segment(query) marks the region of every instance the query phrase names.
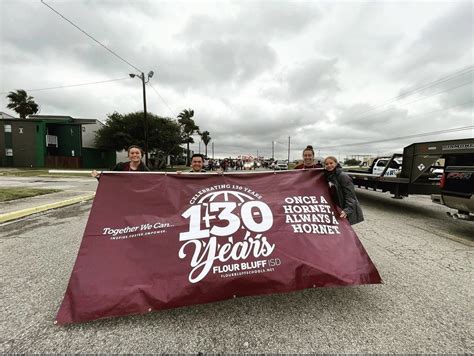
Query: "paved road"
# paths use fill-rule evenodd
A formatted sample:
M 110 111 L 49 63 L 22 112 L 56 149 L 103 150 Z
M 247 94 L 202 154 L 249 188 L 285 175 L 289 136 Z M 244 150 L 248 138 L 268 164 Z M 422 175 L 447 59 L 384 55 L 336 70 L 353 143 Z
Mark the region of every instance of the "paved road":
M 1 288 L 0 352 L 17 353 L 29 352 L 148 353 L 188 353 L 207 352 L 264 353 L 473 353 L 472 304 L 472 248 L 474 224 L 462 221 L 454 222 L 444 215 L 446 208 L 432 204 L 428 197 L 412 197 L 399 201 L 386 194 L 358 191 L 367 220 L 354 228 L 384 279 L 384 285 L 318 289 L 271 296 L 240 298 L 223 302 L 152 313 L 144 316 L 132 316 L 61 327 L 52 324 L 66 287 L 76 256 L 91 204 L 76 205 L 0 226 Z
M 59 189 L 59 192 L 21 199 L 3 202 L 0 202 L 0 221 L 2 221 L 2 214 L 8 214 L 17 212 L 26 209 L 30 209 L 66 201 L 80 197 L 89 196 L 95 192 L 98 184 L 97 180 L 91 177 L 65 178 L 43 177 L 22 177 L 0 176 L 0 186 L 6 188 L 40 188 Z
M 0 183 L 2 187 L 17 187 L 40 188 L 57 189 L 79 191 L 86 192 L 95 191 L 97 186 L 97 180 L 89 176 L 82 177 L 66 178 L 44 177 L 24 177 L 4 176 L 0 176 Z

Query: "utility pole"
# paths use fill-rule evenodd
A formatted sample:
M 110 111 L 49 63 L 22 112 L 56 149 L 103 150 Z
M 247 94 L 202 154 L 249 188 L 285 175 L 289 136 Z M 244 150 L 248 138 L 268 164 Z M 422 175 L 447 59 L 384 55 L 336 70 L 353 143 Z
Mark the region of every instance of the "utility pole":
M 199 154 L 201 154 L 201 141 L 199 141 Z
M 214 142 L 212 142 L 212 158 L 214 161 Z
M 290 135 L 288 138 L 288 165 L 290 162 Z
M 144 137 L 145 145 L 144 143 L 145 159 L 145 165 L 148 166 L 148 127 L 147 112 L 146 97 L 146 93 L 145 84 L 153 77 L 154 73 L 153 71 L 150 71 L 147 76 L 147 78 L 145 81 L 145 76 L 143 72 L 142 71 L 140 75 L 133 74 L 129 74 L 130 78 L 139 77 L 142 82 L 143 101 L 144 109 Z
M 148 127 L 147 110 L 146 99 L 145 78 L 144 74 L 142 71 L 141 76 L 143 90 L 143 94 L 144 114 L 144 128 L 145 134 L 144 132 L 145 140 L 145 148 L 144 146 L 145 154 L 145 164 L 148 168 Z
M 274 143 L 276 142 L 272 141 L 272 161 L 274 161 Z

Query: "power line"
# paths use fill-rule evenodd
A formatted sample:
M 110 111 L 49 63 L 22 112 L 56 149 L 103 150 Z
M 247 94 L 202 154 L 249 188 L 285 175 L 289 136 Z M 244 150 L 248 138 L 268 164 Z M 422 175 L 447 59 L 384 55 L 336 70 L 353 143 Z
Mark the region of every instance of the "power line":
M 44 2 L 44 0 L 41 0 L 42 3 L 53 11 L 66 21 L 72 25 L 87 36 L 105 49 L 124 62 L 136 70 L 140 73 L 143 73 L 143 71 L 135 66 L 129 62 L 112 50 L 110 49 L 85 31 L 52 7 Z M 149 85 L 161 99 L 163 102 L 168 108 L 173 116 L 174 116 L 173 110 L 169 106 L 164 99 L 158 92 L 155 88 L 148 83 Z
M 416 117 L 427 115 L 440 112 L 446 111 L 456 107 L 463 106 L 465 105 L 474 103 L 474 101 L 471 101 L 473 100 L 462 103 L 453 105 L 445 108 L 432 111 L 418 114 L 416 115 L 409 115 L 408 118 L 410 119 Z
M 165 105 L 166 105 L 170 112 L 173 118 L 174 116 L 175 118 L 175 115 L 173 111 L 164 99 L 153 86 L 149 83 L 148 84 L 153 90 L 161 99 Z
M 461 84 L 454 87 L 439 91 L 429 95 L 413 100 L 409 102 L 400 104 L 402 106 L 408 105 L 418 101 L 427 99 L 427 98 L 441 94 L 458 88 L 464 86 L 471 84 L 472 84 L 472 80 Z M 352 120 L 357 121 L 363 119 L 369 118 L 369 117 L 378 115 L 388 111 L 392 109 L 390 108 L 386 108 L 388 109 L 383 110 L 364 116 L 357 117 Z
M 409 97 L 418 92 L 440 84 L 451 80 L 459 76 L 464 75 L 474 70 L 474 66 L 470 66 L 463 69 L 429 83 L 420 86 L 413 89 L 409 91 L 409 94 L 401 94 L 393 98 L 389 99 L 385 102 L 374 107 L 366 111 L 360 112 L 354 115 L 358 115 L 357 119 L 366 117 L 365 115 L 380 108 L 399 100 Z M 379 112 L 375 112 L 377 113 L 370 114 L 367 116 L 375 115 Z M 432 95 L 424 97 L 426 98 L 432 96 Z M 454 89 L 458 87 L 452 88 Z
M 394 141 L 402 139 L 411 138 L 421 137 L 433 135 L 442 134 L 461 131 L 473 130 L 474 126 L 466 126 L 464 127 L 454 128 L 437 131 L 421 133 L 405 136 L 395 137 L 386 139 L 371 141 L 346 144 L 334 146 L 321 147 L 317 150 L 328 149 L 332 149 L 347 146 L 354 146 L 365 145 L 390 141 Z
M 66 85 L 60 86 L 43 88 L 33 89 L 26 89 L 24 90 L 28 92 L 37 91 L 42 91 L 67 88 L 74 87 L 76 87 L 92 85 L 100 84 L 118 81 L 127 80 L 132 79 L 129 77 L 125 77 L 123 78 L 113 79 L 109 80 L 92 82 L 87 83 L 75 84 Z M 0 94 L 7 94 L 10 92 L 0 92 Z
M 469 66 L 465 68 L 432 82 L 428 83 L 407 91 L 407 93 L 404 93 L 397 96 L 398 99 L 401 99 L 412 94 L 417 92 L 437 85 L 453 79 L 457 77 L 468 73 L 473 71 L 474 67 L 473 66 Z M 403 88 L 402 91 L 403 93 Z
M 64 16 L 52 7 L 44 2 L 44 0 L 41 0 L 41 4 L 42 3 L 65 20 L 66 21 L 75 27 L 87 36 L 105 49 L 124 62 L 139 72 L 141 73 L 144 72 L 129 62 L 112 50 L 97 40 L 92 36 L 82 29 L 80 27 Z
M 471 81 L 467 81 L 469 82 L 465 82 L 453 87 L 442 90 L 427 96 L 422 97 L 411 101 L 410 102 L 401 104 L 402 106 L 405 105 L 410 104 L 417 101 L 422 100 L 423 100 L 432 96 L 435 96 L 439 94 L 453 90 L 466 85 L 474 83 Z

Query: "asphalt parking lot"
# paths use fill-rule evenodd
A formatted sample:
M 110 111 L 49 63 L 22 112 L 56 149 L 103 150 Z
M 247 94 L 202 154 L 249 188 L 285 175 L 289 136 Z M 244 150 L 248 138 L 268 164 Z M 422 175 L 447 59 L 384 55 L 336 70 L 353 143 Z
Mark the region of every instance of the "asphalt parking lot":
M 64 294 L 92 203 L 82 203 L 0 225 L 0 248 L 2 272 L 0 338 L 0 353 L 80 352 L 85 353 L 360 353 L 473 353 L 472 309 L 470 299 L 472 292 L 472 254 L 474 223 L 450 220 L 445 214 L 446 208 L 432 204 L 427 196 L 414 196 L 401 200 L 394 200 L 387 194 L 357 190 L 367 220 L 354 228 L 383 278 L 385 284 L 353 287 L 313 289 L 285 294 L 239 298 L 222 302 L 181 308 L 61 327 L 53 324 L 56 312 Z

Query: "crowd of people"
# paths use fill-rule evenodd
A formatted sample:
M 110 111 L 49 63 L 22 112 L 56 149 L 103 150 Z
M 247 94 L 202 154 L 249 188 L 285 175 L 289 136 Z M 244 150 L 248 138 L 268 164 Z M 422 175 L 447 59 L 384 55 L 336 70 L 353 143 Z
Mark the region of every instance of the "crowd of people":
M 324 174 L 331 190 L 331 194 L 336 203 L 339 208 L 339 214 L 340 218 L 347 218 L 350 224 L 355 224 L 364 220 L 363 214 L 359 203 L 355 193 L 355 189 L 351 178 L 342 169 L 336 157 L 332 156 L 326 157 L 322 163 L 319 159 L 316 163 L 313 146 L 309 145 L 302 152 L 303 162 L 295 167 L 295 169 L 324 169 Z M 204 173 L 211 171 L 227 172 L 229 169 L 238 170 L 244 169 L 246 162 L 241 159 L 206 160 L 203 154 L 194 154 L 191 158 L 191 166 L 190 173 Z M 111 170 L 116 171 L 130 171 L 140 172 L 149 171 L 148 167 L 141 161 L 144 153 L 140 146 L 133 145 L 128 148 L 127 152 L 129 161 L 119 163 Z M 90 174 L 99 180 L 100 173 L 95 170 Z M 177 171 L 177 175 L 183 173 L 182 171 Z

